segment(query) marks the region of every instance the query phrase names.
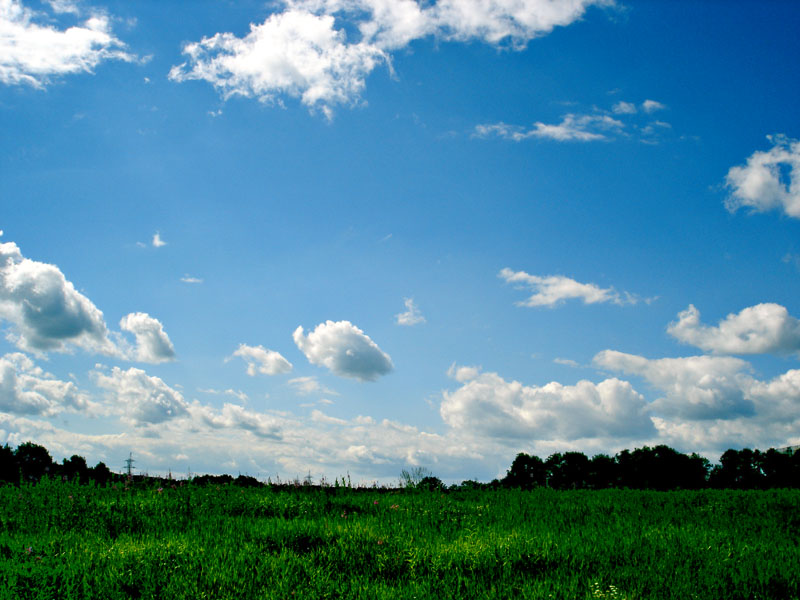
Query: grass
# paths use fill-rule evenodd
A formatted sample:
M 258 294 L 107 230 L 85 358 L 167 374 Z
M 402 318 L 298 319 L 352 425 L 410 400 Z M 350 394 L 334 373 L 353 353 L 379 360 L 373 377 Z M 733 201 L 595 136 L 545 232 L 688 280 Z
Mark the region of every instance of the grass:
M 36 485 L 0 487 L 0 599 L 245 598 L 396 598 L 733 599 L 800 599 L 800 490 L 659 492 L 619 490 L 566 492 L 543 489 L 525 492 L 511 490 L 439 492 L 356 490 L 344 488 L 244 489 L 232 485 L 199 487 L 188 484 L 163 489 L 84 486 L 47 480 Z

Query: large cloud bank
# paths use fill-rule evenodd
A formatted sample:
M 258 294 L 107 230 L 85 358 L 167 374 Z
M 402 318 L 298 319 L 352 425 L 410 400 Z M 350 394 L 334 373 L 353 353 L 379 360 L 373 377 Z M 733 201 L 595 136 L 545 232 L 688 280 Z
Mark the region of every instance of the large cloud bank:
M 507 41 L 512 47 L 523 48 L 529 40 L 549 32 L 555 27 L 568 25 L 581 17 L 589 6 L 612 4 L 607 0 L 440 0 L 434 3 L 411 0 L 285 0 L 283 12 L 272 13 L 262 24 L 251 24 L 249 33 L 242 37 L 227 33 L 219 33 L 185 45 L 182 51 L 188 60 L 170 70 L 170 78 L 176 81 L 203 80 L 210 83 L 226 97 L 240 95 L 268 102 L 280 102 L 283 96 L 296 98 L 312 109 L 320 110 L 330 117 L 334 106 L 357 103 L 365 86 L 365 79 L 378 64 L 390 64 L 391 52 L 408 46 L 412 41 L 432 35 L 445 40 L 464 41 L 476 39 L 493 45 Z

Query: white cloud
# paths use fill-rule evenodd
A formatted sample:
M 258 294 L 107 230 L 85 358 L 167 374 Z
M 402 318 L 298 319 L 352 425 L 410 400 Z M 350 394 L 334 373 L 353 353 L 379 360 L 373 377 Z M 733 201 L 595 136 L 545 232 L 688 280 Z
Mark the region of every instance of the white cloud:
M 612 288 L 601 288 L 593 284 L 581 283 L 564 276 L 535 276 L 522 271 L 516 272 L 504 267 L 498 275 L 508 283 L 513 283 L 531 289 L 534 293 L 526 300 L 517 302 L 517 306 L 538 307 L 553 307 L 566 300 L 575 299 L 580 299 L 586 304 L 604 303 L 608 302 L 619 305 L 634 304 L 639 301 L 637 297 L 628 293 L 620 293 Z
M 553 359 L 553 363 L 567 366 L 574 367 L 576 368 L 580 366 L 575 360 L 563 358 L 557 358 Z
M 26 84 L 42 88 L 54 77 L 82 72 L 91 73 L 99 63 L 109 60 L 133 61 L 136 57 L 124 51 L 125 44 L 112 34 L 109 17 L 99 13 L 93 14 L 82 23 L 62 30 L 48 24 L 41 24 L 36 21 L 48 21 L 48 16 L 25 7 L 19 0 L 0 0 L 0 82 L 11 85 Z M 56 14 L 79 13 L 75 3 L 56 0 L 50 3 Z
M 445 423 L 458 430 L 465 430 L 496 438 L 526 438 L 540 440 L 574 440 L 586 438 L 639 438 L 652 435 L 655 431 L 647 412 L 646 401 L 629 383 L 615 379 L 608 379 L 597 384 L 583 380 L 572 386 L 552 382 L 542 387 L 526 386 L 516 381 L 508 382 L 495 373 L 483 373 L 463 382 L 463 386 L 453 392 L 446 392 L 439 411 Z
M 321 384 L 315 376 L 305 376 L 291 379 L 287 382 L 289 386 L 295 390 L 295 392 L 301 395 L 308 395 L 316 393 L 335 395 L 339 395 L 338 393 Z
M 275 351 L 267 349 L 262 346 L 251 346 L 244 344 L 240 344 L 238 349 L 232 355 L 240 357 L 247 362 L 247 375 L 254 376 L 258 373 L 269 375 L 274 375 L 283 374 L 291 372 L 293 365 L 279 353 Z
M 413 297 L 404 299 L 404 304 L 406 308 L 406 311 L 396 315 L 396 321 L 398 325 L 409 326 L 425 323 L 426 319 L 421 313 L 418 307 L 414 303 Z
M 547 139 L 564 142 L 571 141 L 587 142 L 607 139 L 606 133 L 610 131 L 618 131 L 625 127 L 623 123 L 607 115 L 586 115 L 566 114 L 560 124 L 547 124 L 540 122 L 535 122 L 532 129 L 526 130 L 520 127 L 509 125 L 504 123 L 477 125 L 474 132 L 475 137 L 490 137 L 494 136 L 515 141 L 521 141 L 531 138 Z
M 106 390 L 106 398 L 115 411 L 127 422 L 136 426 L 142 426 L 161 423 L 188 414 L 188 405 L 180 392 L 170 387 L 161 379 L 155 376 L 150 376 L 142 369 L 132 368 L 124 371 L 114 366 L 109 375 L 97 370 L 92 373 L 97 386 Z
M 128 358 L 137 361 L 155 364 L 173 360 L 175 356 L 174 347 L 160 322 L 146 313 L 138 312 L 129 314 L 122 318 L 120 322 L 121 329 L 135 334 L 136 346 L 129 354 Z
M 605 349 L 593 358 L 594 365 L 613 371 L 642 376 L 649 384 L 666 394 L 650 404 L 654 414 L 693 420 L 716 419 L 727 419 L 754 414 L 755 406 L 747 391 L 754 380 L 747 374 L 751 367 L 746 361 L 732 357 L 698 356 L 675 358 L 649 359 L 639 356 Z
M 225 395 L 232 396 L 245 403 L 250 399 L 247 394 L 240 390 L 234 390 L 230 388 L 225 390 L 218 390 L 211 388 L 206 389 L 198 389 L 199 392 L 208 394 L 217 395 Z
M 354 378 L 361 381 L 373 381 L 391 371 L 393 367 L 390 357 L 385 353 L 360 329 L 348 321 L 333 322 L 329 320 L 318 325 L 314 331 L 304 335 L 302 326 L 298 327 L 293 334 L 293 339 L 298 347 L 312 364 L 324 366 L 336 375 Z
M 28 414 L 35 415 L 50 416 L 60 413 L 66 409 L 78 412 L 96 413 L 96 405 L 90 401 L 88 395 L 71 382 L 60 381 L 34 364 L 30 358 L 20 353 L 13 353 L 0 357 L 0 411 L 20 415 Z
M 666 109 L 665 105 L 655 100 L 647 99 L 642 104 L 642 110 L 647 113 L 651 113 L 662 110 Z
M 781 135 L 767 136 L 773 146 L 768 152 L 756 151 L 747 160 L 745 165 L 732 167 L 726 177 L 726 186 L 731 192 L 725 203 L 727 209 L 732 212 L 744 207 L 749 208 L 756 212 L 764 212 L 772 210 L 781 210 L 788 216 L 800 219 L 800 141 L 791 139 Z
M 509 40 L 512 47 L 522 50 L 529 40 L 549 32 L 555 27 L 568 25 L 581 17 L 588 6 L 613 4 L 607 0 L 570 0 L 564 3 L 545 0 L 442 0 L 432 3 L 409 0 L 285 0 L 285 11 L 272 14 L 261 24 L 251 24 L 249 33 L 240 39 L 230 33 L 219 33 L 185 45 L 186 62 L 171 69 L 170 78 L 176 81 L 201 80 L 209 82 L 225 96 L 240 95 L 278 104 L 282 96 L 297 98 L 309 108 L 322 110 L 330 119 L 333 106 L 358 104 L 368 74 L 381 63 L 390 64 L 390 52 L 407 47 L 412 41 L 431 35 L 449 40 L 464 41 L 476 39 L 495 45 Z
M 616 114 L 635 114 L 637 111 L 636 105 L 632 103 L 623 101 L 619 101 L 612 107 L 612 111 Z
M 226 402 L 221 410 L 217 410 L 211 407 L 205 406 L 194 403 L 188 408 L 194 419 L 216 429 L 246 430 L 261 438 L 267 438 L 281 440 L 281 427 L 280 420 L 269 415 L 248 410 L 241 406 Z
M 720 354 L 757 354 L 774 352 L 781 353 L 791 353 L 800 351 L 800 320 L 790 316 L 786 308 L 775 303 L 762 303 L 742 310 L 737 314 L 730 314 L 715 327 L 700 324 L 700 312 L 692 305 L 678 315 L 678 321 L 670 324 L 667 330 L 669 334 L 681 341 L 698 347 L 705 351 Z
M 180 281 L 185 283 L 194 284 L 198 284 L 203 283 L 204 279 L 195 277 L 185 274 L 184 276 L 180 278 Z
M 152 246 L 156 248 L 159 248 L 164 246 L 167 245 L 167 242 L 163 241 L 160 235 L 160 232 L 156 232 L 153 236 L 152 241 Z
M 447 372 L 448 377 L 462 383 L 477 378 L 480 373 L 480 367 L 472 366 L 457 366 L 455 362 L 452 363 Z
M 0 243 L 0 318 L 13 323 L 16 332 L 9 336 L 22 350 L 43 351 L 49 350 L 64 351 L 72 345 L 107 354 L 116 354 L 117 350 L 109 339 L 102 312 L 87 298 L 76 290 L 73 285 L 56 266 L 31 260 L 23 257 L 15 242 Z
M 388 58 L 380 48 L 365 42 L 347 43 L 345 31 L 334 29 L 334 17 L 330 15 L 317 15 L 301 10 L 289 9 L 282 13 L 270 15 L 261 25 L 252 25 L 249 33 L 241 39 L 230 33 L 219 33 L 202 41 L 185 45 L 183 51 L 189 61 L 171 69 L 169 77 L 175 81 L 204 80 L 212 84 L 227 98 L 234 95 L 253 97 L 265 102 L 276 101 L 282 95 L 300 99 L 302 103 L 312 108 L 318 108 L 330 116 L 333 106 L 340 104 L 351 104 L 357 101 L 365 85 L 364 79 L 376 66 Z

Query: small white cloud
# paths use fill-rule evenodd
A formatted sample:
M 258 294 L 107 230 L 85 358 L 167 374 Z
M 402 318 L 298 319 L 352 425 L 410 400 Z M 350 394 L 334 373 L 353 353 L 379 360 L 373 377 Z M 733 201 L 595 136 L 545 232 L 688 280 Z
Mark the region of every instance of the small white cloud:
M 586 115 L 566 114 L 560 124 L 547 124 L 540 122 L 535 122 L 533 128 L 526 130 L 522 128 L 502 123 L 475 126 L 474 137 L 498 137 L 518 142 L 532 138 L 548 139 L 563 142 L 577 141 L 582 142 L 599 141 L 607 139 L 607 132 L 620 130 L 624 127 L 623 123 L 607 115 Z
M 190 274 L 185 274 L 184 276 L 180 278 L 180 281 L 185 283 L 192 284 L 199 284 L 204 282 L 205 281 L 201 278 L 194 277 L 189 275 Z
M 293 365 L 279 353 L 275 351 L 267 349 L 262 346 L 251 346 L 244 344 L 240 344 L 238 349 L 231 355 L 240 357 L 247 362 L 247 375 L 254 376 L 258 373 L 269 375 L 274 375 L 283 374 L 291 372 Z
M 47 24 L 49 16 L 26 7 L 18 0 L 1 0 L 0 8 L 0 82 L 10 85 L 26 84 L 42 89 L 52 78 L 75 73 L 91 73 L 99 63 L 110 60 L 136 61 L 135 56 L 124 51 L 125 44 L 112 34 L 108 17 L 99 13 L 92 15 L 81 24 L 62 30 Z M 56 14 L 79 13 L 76 3 L 62 0 L 51 0 L 49 4 Z
M 418 307 L 414 303 L 413 298 L 405 298 L 404 303 L 406 308 L 405 312 L 396 315 L 396 321 L 398 325 L 409 326 L 425 323 L 426 319 L 421 313 Z
M 188 412 L 188 406 L 180 392 L 170 387 L 158 377 L 150 376 L 143 370 L 134 368 L 124 371 L 114 366 L 109 376 L 97 370 L 92 373 L 96 385 L 106 391 L 107 401 L 125 421 L 135 426 L 141 426 L 162 423 L 178 417 L 185 416 Z
M 772 210 L 781 210 L 788 216 L 800 219 L 800 141 L 790 139 L 782 135 L 768 136 L 769 141 L 774 145 L 768 152 L 756 151 L 748 158 L 745 165 L 732 167 L 726 177 L 726 186 L 731 192 L 725 203 L 726 208 L 732 212 L 744 207 L 749 208 L 756 212 L 764 212 Z
M 571 359 L 561 358 L 556 358 L 552 360 L 556 364 L 572 367 L 580 367 L 579 363 Z
M 522 271 L 516 272 L 504 267 L 498 275 L 508 283 L 518 284 L 530 289 L 534 292 L 527 300 L 518 302 L 517 306 L 536 307 L 553 307 L 567 300 L 574 299 L 581 299 L 585 304 L 606 303 L 611 303 L 619 305 L 634 304 L 639 301 L 637 297 L 628 293 L 620 293 L 612 288 L 601 288 L 594 284 L 581 283 L 565 276 L 535 276 Z
M 393 365 L 389 356 L 385 353 L 360 329 L 348 321 L 333 322 L 329 320 L 318 325 L 315 330 L 304 336 L 303 326 L 298 327 L 293 334 L 293 339 L 298 347 L 312 364 L 324 366 L 336 375 L 353 378 L 362 381 L 372 381 L 392 371 Z
M 762 303 L 742 310 L 737 314 L 730 314 L 715 327 L 701 325 L 699 312 L 692 304 L 678 315 L 678 321 L 671 323 L 667 330 L 669 334 L 681 341 L 698 347 L 705 351 L 720 354 L 757 354 L 773 352 L 782 353 L 800 352 L 800 320 L 790 316 L 786 308 L 775 303 Z
M 174 360 L 175 356 L 174 347 L 160 322 L 146 313 L 138 312 L 129 314 L 122 318 L 120 322 L 121 330 L 135 334 L 136 346 L 130 354 L 129 358 L 137 361 L 155 364 Z
M 619 101 L 612 107 L 612 111 L 616 114 L 635 114 L 637 111 L 636 105 L 629 102 Z
M 447 372 L 448 377 L 462 383 L 475 379 L 480 375 L 480 367 L 470 366 L 457 366 L 455 362 L 452 363 Z
M 315 376 L 305 376 L 291 379 L 287 382 L 289 386 L 295 390 L 295 392 L 301 395 L 308 395 L 317 393 L 333 395 L 339 395 L 338 393 L 322 385 Z
M 159 248 L 164 246 L 168 244 L 164 241 L 163 241 L 160 235 L 160 232 L 156 232 L 153 237 L 152 240 L 152 246 L 156 248 Z
M 647 113 L 652 113 L 660 110 L 664 110 L 666 107 L 665 105 L 657 101 L 646 99 L 642 104 L 642 110 Z
M 36 261 L 23 257 L 15 242 L 0 243 L 0 319 L 4 319 L 13 324 L 16 331 L 8 336 L 20 349 L 32 351 L 67 351 L 71 345 L 110 355 L 116 354 L 117 350 L 109 339 L 102 312 L 87 298 L 76 290 L 72 283 L 66 279 L 57 266 Z

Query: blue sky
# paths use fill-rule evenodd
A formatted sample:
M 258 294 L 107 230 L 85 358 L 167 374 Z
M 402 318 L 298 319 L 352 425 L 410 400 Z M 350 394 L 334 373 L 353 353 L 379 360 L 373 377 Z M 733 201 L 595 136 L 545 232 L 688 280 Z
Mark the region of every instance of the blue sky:
M 136 2 L 0 0 L 0 443 L 41 442 L 58 459 L 77 453 L 120 470 L 129 452 L 151 473 L 224 472 L 287 478 L 350 475 L 358 481 L 395 481 L 403 468 L 425 467 L 447 481 L 501 476 L 516 454 L 578 450 L 591 454 L 660 443 L 715 458 L 727 448 L 800 444 L 800 222 L 800 120 L 795 106 L 800 86 L 800 12 L 794 2 L 727 3 L 500 0 L 339 0 Z

